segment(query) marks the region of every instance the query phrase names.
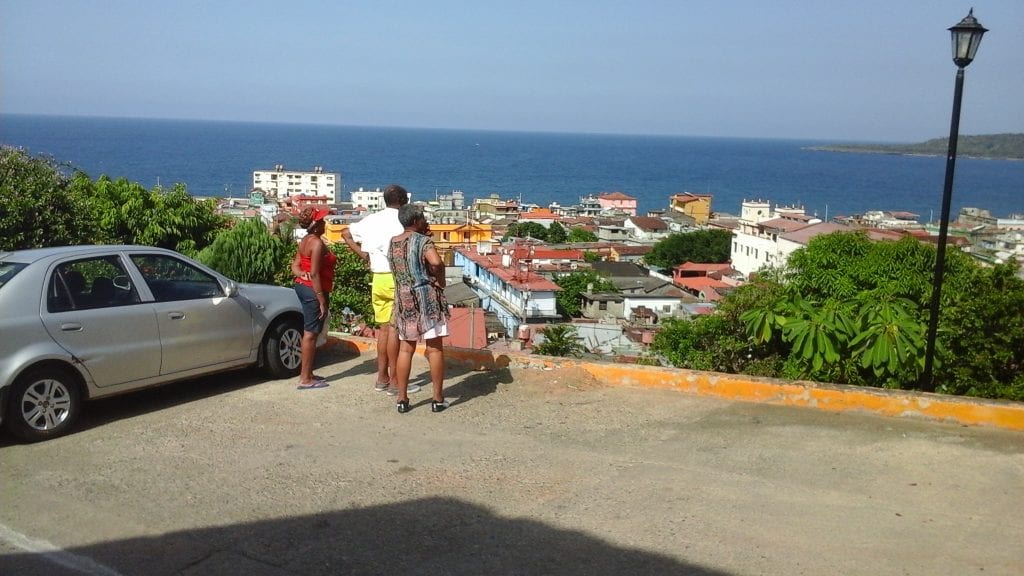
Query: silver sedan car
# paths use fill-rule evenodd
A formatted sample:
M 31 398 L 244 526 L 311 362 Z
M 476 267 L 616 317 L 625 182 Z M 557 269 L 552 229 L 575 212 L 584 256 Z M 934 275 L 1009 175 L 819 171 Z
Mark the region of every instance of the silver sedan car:
M 36 442 L 69 432 L 87 400 L 251 365 L 261 365 L 275 378 L 292 377 L 299 372 L 302 314 L 300 303 L 293 289 L 275 286 L 237 283 L 174 251 L 144 246 L 109 246 L 98 245 L 47 248 L 0 253 L 0 423 L 20 439 Z

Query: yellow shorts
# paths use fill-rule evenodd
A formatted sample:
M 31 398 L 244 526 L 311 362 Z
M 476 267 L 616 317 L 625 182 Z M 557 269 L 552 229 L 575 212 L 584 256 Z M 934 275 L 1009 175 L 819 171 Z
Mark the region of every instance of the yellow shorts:
M 390 273 L 373 273 L 371 292 L 371 303 L 374 314 L 375 321 L 379 324 L 385 324 L 391 321 L 393 312 L 395 292 L 394 276 Z

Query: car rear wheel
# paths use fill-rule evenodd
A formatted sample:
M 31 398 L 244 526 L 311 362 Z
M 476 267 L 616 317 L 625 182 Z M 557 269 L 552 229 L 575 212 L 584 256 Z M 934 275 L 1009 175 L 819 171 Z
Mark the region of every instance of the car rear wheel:
M 303 333 L 302 325 L 297 321 L 282 321 L 273 326 L 268 332 L 264 345 L 264 352 L 266 360 L 266 367 L 270 374 L 277 378 L 287 378 L 296 376 L 299 372 L 301 363 L 301 345 Z
M 51 367 L 34 369 L 19 377 L 14 383 L 5 421 L 6 425 L 12 434 L 21 439 L 32 442 L 53 438 L 67 433 L 77 419 L 82 407 L 81 394 L 74 376 L 65 369 Z

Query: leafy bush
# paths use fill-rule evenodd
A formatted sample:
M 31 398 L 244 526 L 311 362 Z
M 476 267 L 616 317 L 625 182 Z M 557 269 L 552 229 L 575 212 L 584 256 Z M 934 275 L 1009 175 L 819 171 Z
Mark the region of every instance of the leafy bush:
M 578 334 L 577 329 L 570 324 L 553 324 L 546 326 L 541 332 L 545 340 L 534 347 L 533 353 L 559 357 L 570 356 L 580 357 L 585 350 L 582 344 L 582 339 Z
M 290 277 L 290 264 L 294 249 L 289 250 L 286 241 L 271 233 L 260 219 L 241 220 L 234 226 L 218 234 L 212 244 L 197 254 L 197 259 L 225 275 L 240 282 L 273 284 L 280 283 L 282 270 Z
M 44 156 L 33 156 L 23 149 L 1 146 L 0 151 L 0 250 L 13 250 L 42 247 L 93 243 L 96 232 L 95 214 L 83 189 L 74 186 L 65 173 L 71 169 Z

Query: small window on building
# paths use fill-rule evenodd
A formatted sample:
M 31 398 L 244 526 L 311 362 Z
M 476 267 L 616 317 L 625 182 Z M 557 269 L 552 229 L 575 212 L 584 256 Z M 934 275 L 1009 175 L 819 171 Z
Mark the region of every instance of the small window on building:
M 605 301 L 600 301 L 598 306 L 599 310 L 607 310 L 607 302 Z

